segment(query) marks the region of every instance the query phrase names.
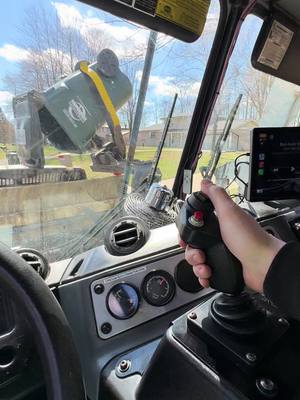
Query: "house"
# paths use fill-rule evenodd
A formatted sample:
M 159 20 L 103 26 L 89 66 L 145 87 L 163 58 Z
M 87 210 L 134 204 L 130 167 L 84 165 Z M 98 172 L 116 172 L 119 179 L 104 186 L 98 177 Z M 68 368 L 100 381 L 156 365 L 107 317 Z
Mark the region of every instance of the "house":
M 258 126 L 257 122 L 253 120 L 235 120 L 232 124 L 230 132 L 224 151 L 249 151 L 250 147 L 250 133 L 254 128 Z M 210 124 L 208 128 L 206 136 L 202 148 L 205 150 L 209 150 L 213 148 L 220 134 L 225 130 L 226 120 L 221 120 L 216 124 Z
M 178 114 L 180 115 L 173 116 L 171 121 L 165 143 L 165 147 L 172 148 L 183 148 L 185 141 L 186 136 L 188 131 L 191 119 L 191 115 Z M 154 124 L 147 127 L 143 128 L 139 131 L 137 146 L 156 147 L 161 139 L 162 135 L 166 122 L 166 118 L 162 118 L 160 123 Z
M 252 129 L 258 126 L 257 122 L 252 120 L 235 120 L 232 125 L 231 132 L 229 136 L 225 150 L 249 150 L 250 146 L 250 133 Z M 183 148 L 192 117 L 191 115 L 180 114 L 173 117 L 171 121 L 165 144 L 165 147 L 174 148 Z M 155 146 L 156 147 L 161 139 L 163 130 L 165 125 L 166 118 L 163 118 L 160 123 L 154 124 L 140 130 L 137 145 L 140 146 L 151 147 Z M 215 143 L 219 135 L 223 132 L 226 122 L 225 120 L 221 120 L 216 124 L 210 124 L 208 128 L 206 137 L 203 146 L 203 150 L 211 150 Z
M 100 137 L 103 141 L 104 144 L 108 142 L 112 141 L 112 137 L 110 129 L 107 124 L 102 125 L 104 126 L 98 127 L 98 129 L 96 131 L 96 135 Z M 129 130 L 126 128 L 121 128 L 122 135 L 126 144 L 128 144 L 129 140 Z

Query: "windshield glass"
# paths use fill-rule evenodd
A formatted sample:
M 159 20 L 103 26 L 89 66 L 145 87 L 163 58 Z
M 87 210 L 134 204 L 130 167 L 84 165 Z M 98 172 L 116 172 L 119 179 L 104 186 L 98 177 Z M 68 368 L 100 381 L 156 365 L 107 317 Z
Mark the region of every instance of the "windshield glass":
M 200 39 L 192 44 L 184 43 L 162 34 L 156 34 L 142 27 L 73 0 L 60 1 L 12 0 L 1 11 L 0 64 L 0 199 L 1 203 L 0 240 L 12 247 L 34 248 L 41 251 L 52 261 L 63 259 L 102 243 L 104 229 L 113 217 L 123 215 L 125 197 L 134 192 L 142 192 L 145 197 L 150 182 L 157 182 L 171 189 L 184 145 L 196 99 L 216 30 L 219 16 L 218 0 L 211 1 L 204 31 Z M 176 93 L 178 95 L 164 143 L 162 138 Z M 145 66 L 150 66 L 150 76 L 144 73 Z M 129 156 L 132 160 L 131 165 L 125 162 Z M 158 161 L 159 146 L 163 150 Z M 145 90 L 145 101 L 140 100 Z
M 251 56 L 254 45 L 263 22 L 257 17 L 251 15 L 247 17 L 243 25 L 228 67 L 220 93 L 210 121 L 202 149 L 203 153 L 198 165 L 196 182 L 199 186 L 199 182 L 209 167 L 219 139 L 224 133 L 227 124 L 230 119 L 230 113 L 239 97 L 241 98 L 237 111 L 234 117 L 216 169 L 213 177 L 214 181 L 225 188 L 238 204 L 243 201 L 248 182 L 249 170 L 250 132 L 254 127 L 273 127 L 300 126 L 300 105 L 299 86 L 289 83 L 256 70 L 251 65 Z

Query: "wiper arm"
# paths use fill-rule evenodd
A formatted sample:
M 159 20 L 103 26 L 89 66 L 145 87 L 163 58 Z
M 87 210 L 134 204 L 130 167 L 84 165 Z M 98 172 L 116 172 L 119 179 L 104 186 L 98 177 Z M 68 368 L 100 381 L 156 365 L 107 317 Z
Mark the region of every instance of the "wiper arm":
M 178 97 L 178 96 L 177 92 L 174 97 L 172 105 L 170 111 L 166 120 L 161 139 L 155 155 L 150 173 L 148 177 L 147 188 L 148 189 L 150 188 L 154 180 L 157 169 L 165 142 L 169 129 Z
M 90 241 L 93 238 L 101 232 L 105 226 L 109 225 L 117 215 L 118 217 L 123 210 L 125 198 L 122 198 L 115 206 L 115 207 L 100 217 L 98 221 L 85 233 L 79 237 L 75 239 L 71 245 L 66 249 L 64 253 L 64 257 L 67 258 L 72 257 L 81 252 L 85 251 L 85 247 Z
M 217 142 L 213 153 L 211 157 L 206 171 L 204 175 L 204 179 L 212 179 L 219 161 L 221 155 L 224 147 L 228 138 L 230 131 L 241 101 L 243 95 L 240 94 L 230 112 L 225 124 L 224 129 L 222 133 L 219 137 Z

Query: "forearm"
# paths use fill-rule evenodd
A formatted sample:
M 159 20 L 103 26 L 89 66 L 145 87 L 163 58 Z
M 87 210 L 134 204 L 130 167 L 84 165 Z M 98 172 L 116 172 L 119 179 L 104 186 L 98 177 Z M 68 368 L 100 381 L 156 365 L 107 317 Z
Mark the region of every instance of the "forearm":
M 275 257 L 269 269 L 265 279 L 263 288 L 266 296 L 283 312 L 290 317 L 300 320 L 300 244 L 292 241 L 281 248 Z

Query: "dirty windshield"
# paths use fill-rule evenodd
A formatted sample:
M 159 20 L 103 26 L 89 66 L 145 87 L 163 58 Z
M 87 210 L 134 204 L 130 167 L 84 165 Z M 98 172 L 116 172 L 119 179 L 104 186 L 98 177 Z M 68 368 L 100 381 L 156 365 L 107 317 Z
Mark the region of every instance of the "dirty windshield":
M 134 192 L 147 192 L 151 183 L 158 183 L 171 189 L 186 138 L 197 96 L 218 23 L 219 9 L 217 0 L 211 1 L 202 36 L 193 44 L 184 43 L 163 34 L 159 34 L 76 1 L 68 0 L 60 1 L 10 0 L 1 11 L 0 62 L 0 199 L 1 203 L 0 240 L 13 248 L 33 248 L 43 252 L 51 262 L 69 257 L 102 243 L 103 231 L 111 219 L 123 213 L 124 198 Z M 157 150 L 161 147 L 160 159 Z M 163 131 L 166 135 L 163 142 Z

